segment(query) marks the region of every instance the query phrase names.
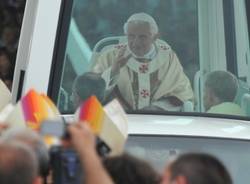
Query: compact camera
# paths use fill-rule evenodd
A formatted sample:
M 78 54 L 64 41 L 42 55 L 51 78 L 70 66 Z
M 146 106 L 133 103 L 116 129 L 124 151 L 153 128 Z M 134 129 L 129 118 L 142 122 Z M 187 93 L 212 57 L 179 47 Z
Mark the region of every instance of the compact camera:
M 62 146 L 51 146 L 50 151 L 50 167 L 52 171 L 53 183 L 54 184 L 81 184 L 83 183 L 84 173 L 83 169 L 81 168 L 81 164 L 78 156 L 76 152 L 71 148 L 65 148 Z M 40 134 L 43 135 L 47 135 L 54 136 L 58 138 L 66 139 L 70 139 L 70 136 L 68 132 L 67 133 L 67 128 L 68 124 L 62 119 L 58 120 L 50 120 L 42 122 L 40 130 Z M 110 152 L 110 148 L 99 138 L 97 136 L 96 141 L 96 150 L 100 157 L 104 157 Z

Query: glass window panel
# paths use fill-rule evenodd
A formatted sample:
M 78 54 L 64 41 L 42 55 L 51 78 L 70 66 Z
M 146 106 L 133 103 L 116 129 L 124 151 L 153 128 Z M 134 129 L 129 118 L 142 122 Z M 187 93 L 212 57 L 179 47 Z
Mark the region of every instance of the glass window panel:
M 59 93 L 57 103 L 61 112 L 72 113 L 83 99 L 85 99 L 91 94 L 97 95 L 104 105 L 114 98 L 118 98 L 127 112 L 139 111 L 146 112 L 165 112 L 169 111 L 186 112 L 207 112 L 211 115 L 215 114 L 226 115 L 235 115 L 240 118 L 250 113 L 249 85 L 242 75 L 229 79 L 233 75 L 223 72 L 212 80 L 215 82 L 206 83 L 208 73 L 215 70 L 236 71 L 241 69 L 227 69 L 226 53 L 232 52 L 233 47 L 226 47 L 226 44 L 233 44 L 237 46 L 233 39 L 226 42 L 224 37 L 228 31 L 223 26 L 223 6 L 229 11 L 233 11 L 232 1 L 208 1 L 189 0 L 184 2 L 180 0 L 130 0 L 126 1 L 116 0 L 74 0 L 69 30 Z M 225 19 L 230 30 L 234 30 L 235 23 L 230 23 L 231 19 Z M 246 63 L 242 61 L 233 65 L 245 68 L 239 63 Z M 142 12 L 146 14 L 134 15 Z M 158 33 L 156 28 L 155 23 L 158 27 Z
M 199 65 L 198 36 L 198 19 L 197 0 L 190 0 L 186 2 L 184 7 L 182 1 L 172 0 L 165 1 L 161 0 L 152 1 L 148 0 L 132 1 L 123 1 L 113 0 L 105 1 L 97 0 L 93 1 L 83 0 L 75 0 L 73 7 L 64 65 L 63 74 L 58 102 L 61 111 L 72 111 L 74 108 L 71 100 L 73 97 L 72 93 L 73 81 L 78 76 L 93 70 L 92 68 L 95 62 L 100 62 L 99 56 L 109 49 L 114 49 L 114 44 L 126 45 L 127 39 L 124 35 L 123 25 L 133 13 L 143 12 L 153 17 L 159 28 L 159 32 L 156 37 L 161 40 L 154 52 L 158 52 L 159 48 L 163 52 L 169 48 L 173 51 L 165 53 L 169 57 L 165 59 L 160 59 L 160 62 L 164 62 L 168 63 L 172 59 L 176 60 L 177 66 L 171 66 L 171 68 L 177 67 L 179 73 L 176 77 L 182 77 L 179 82 L 182 83 L 190 83 L 190 94 L 182 99 L 174 98 L 173 102 L 177 101 L 178 106 L 184 100 L 193 100 L 191 87 L 193 87 L 194 74 L 198 71 Z M 144 79 L 139 79 L 136 73 L 132 74 L 134 79 L 132 88 L 133 92 L 129 96 L 135 99 L 128 102 L 126 98 L 124 104 L 128 104 L 125 110 L 132 111 L 130 110 L 150 109 L 151 103 L 155 97 L 153 97 L 158 89 L 162 81 L 171 77 L 157 77 L 158 72 L 152 73 L 147 82 L 146 89 L 142 84 Z M 141 40 L 134 44 L 141 45 L 145 43 L 145 39 L 152 39 L 155 35 L 145 32 L 135 36 Z M 107 41 L 97 47 L 97 43 L 104 38 L 114 37 L 115 36 L 124 36 L 116 40 Z M 152 47 L 149 44 L 148 48 L 137 48 L 146 51 L 141 51 L 143 55 L 148 53 Z M 105 103 L 117 95 L 106 94 Z M 170 94 L 175 90 L 179 91 L 183 89 L 174 89 L 167 92 Z M 121 98 L 123 98 L 124 92 L 120 90 Z M 156 98 L 164 98 L 165 93 Z M 130 46 L 129 45 L 131 52 L 136 51 Z M 180 110 L 181 106 L 172 110 Z M 168 66 L 164 65 L 165 69 L 162 71 L 167 70 Z M 146 100 L 142 99 L 145 97 L 149 98 Z M 145 28 L 149 30 L 147 24 Z M 149 67 L 160 67 L 160 65 L 156 66 Z M 179 84 L 183 86 L 188 84 Z M 132 67 L 136 67 L 134 63 Z M 155 108 L 160 110 L 163 108 Z M 162 106 L 162 103 L 157 106 Z M 169 107 L 173 106 L 170 103 Z M 137 42 L 133 40 L 130 42 Z M 174 97 L 176 95 L 169 95 Z

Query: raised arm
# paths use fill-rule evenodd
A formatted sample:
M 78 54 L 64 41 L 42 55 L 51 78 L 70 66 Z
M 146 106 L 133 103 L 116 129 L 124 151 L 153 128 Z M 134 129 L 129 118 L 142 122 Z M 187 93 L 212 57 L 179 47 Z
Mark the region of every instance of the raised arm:
M 106 90 L 108 91 L 112 91 L 112 90 L 115 86 L 117 83 L 119 76 L 121 68 L 123 68 L 126 64 L 131 56 L 131 54 L 127 53 L 126 50 L 127 50 L 126 47 L 123 47 L 123 48 L 111 50 L 112 51 L 105 52 L 100 56 L 99 56 L 98 60 L 93 68 L 93 72 L 100 73 L 101 73 L 103 79 L 105 80 L 106 84 Z
M 85 173 L 84 172 L 85 180 L 86 184 L 113 184 L 112 180 L 105 170 L 99 157 L 97 154 L 95 146 L 96 145 L 95 138 L 95 137 L 89 128 L 87 124 L 88 123 L 82 123 L 82 122 L 70 126 L 68 129 L 71 137 L 71 142 L 78 153 L 81 161 L 81 163 Z

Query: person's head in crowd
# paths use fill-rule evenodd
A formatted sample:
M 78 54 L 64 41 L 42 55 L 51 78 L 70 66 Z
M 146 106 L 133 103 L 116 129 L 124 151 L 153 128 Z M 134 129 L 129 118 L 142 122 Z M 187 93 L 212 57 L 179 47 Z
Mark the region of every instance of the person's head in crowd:
M 120 156 L 109 157 L 105 158 L 103 162 L 104 166 L 113 180 L 116 184 L 146 184 L 158 184 L 160 181 L 160 176 L 149 163 L 130 155 L 125 153 L 126 154 L 118 155 Z
M 5 25 L 14 24 L 15 22 L 14 15 L 15 17 L 16 10 L 15 8 L 4 5 L 4 7 L 2 11 L 3 15 L 3 24 Z
M 127 37 L 128 41 L 128 46 L 132 53 L 137 57 L 142 57 L 149 53 L 153 48 L 153 44 L 155 41 L 157 37 L 158 33 L 158 27 L 155 20 L 149 15 L 145 13 L 135 13 L 129 17 L 127 21 L 124 25 L 124 32 Z
M 2 40 L 5 46 L 9 51 L 9 52 L 13 52 L 17 50 L 15 50 L 13 51 L 8 49 L 16 49 L 17 45 L 18 37 L 18 30 L 16 26 L 17 25 L 6 25 L 3 30 L 2 35 Z
M 99 74 L 91 72 L 87 72 L 82 75 L 79 76 L 74 80 L 72 90 L 72 101 L 75 108 L 76 108 L 84 101 L 89 97 L 93 95 L 95 95 L 101 103 L 102 102 L 104 98 L 105 88 L 105 84 L 106 86 L 104 79 Z
M 0 47 L 0 78 L 3 78 L 11 74 L 12 70 L 12 65 L 10 60 L 10 56 L 7 51 L 6 48 L 2 47 L 1 49 Z
M 38 175 L 38 165 L 37 160 L 34 153 L 31 148 L 30 149 L 27 145 L 20 142 L 14 141 L 7 142 L 3 141 L 4 142 L 0 142 L 0 183 L 3 184 L 41 184 L 41 179 Z
M 231 73 L 227 71 L 214 71 L 210 73 L 209 73 L 206 78 L 204 92 L 204 106 L 206 110 L 208 110 L 213 106 L 220 104 L 224 102 L 233 102 L 235 98 L 238 88 L 238 81 L 236 77 Z
M 162 184 L 232 184 L 232 181 L 230 176 L 227 170 L 224 166 L 219 160 L 212 156 L 207 154 L 201 153 L 187 153 L 189 154 L 184 154 L 180 156 L 175 160 L 168 165 L 165 172 L 164 173 L 162 179 Z
M 19 129 L 21 130 L 16 130 L 10 131 L 2 138 L 6 141 L 12 141 L 12 140 L 21 142 L 26 144 L 30 147 L 31 147 L 35 154 L 38 161 L 39 171 L 39 175 L 41 176 L 45 176 L 48 174 L 49 164 L 49 153 L 47 148 L 41 137 L 35 132 L 30 129 Z
M 12 7 L 16 9 L 22 7 L 24 7 L 26 1 L 24 0 L 9 0 L 8 2 L 7 0 L 7 5 L 10 7 Z
M 21 27 L 23 18 L 24 6 L 23 8 L 22 6 L 18 8 L 16 12 L 15 19 L 17 23 L 17 26 Z

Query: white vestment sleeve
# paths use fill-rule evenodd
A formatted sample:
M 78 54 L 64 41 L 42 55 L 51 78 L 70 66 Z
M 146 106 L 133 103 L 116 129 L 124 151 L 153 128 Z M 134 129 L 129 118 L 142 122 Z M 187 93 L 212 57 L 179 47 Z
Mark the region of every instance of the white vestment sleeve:
M 113 75 L 112 77 L 111 72 L 112 67 L 110 67 L 102 73 L 102 78 L 105 80 L 106 84 L 106 89 L 107 91 L 111 91 L 115 86 L 117 83 L 119 76 L 119 74 Z

